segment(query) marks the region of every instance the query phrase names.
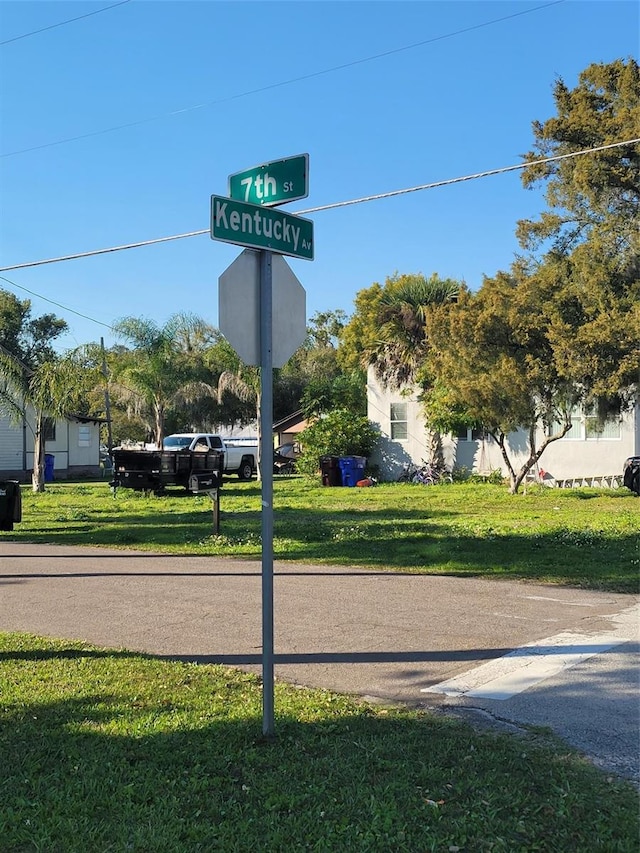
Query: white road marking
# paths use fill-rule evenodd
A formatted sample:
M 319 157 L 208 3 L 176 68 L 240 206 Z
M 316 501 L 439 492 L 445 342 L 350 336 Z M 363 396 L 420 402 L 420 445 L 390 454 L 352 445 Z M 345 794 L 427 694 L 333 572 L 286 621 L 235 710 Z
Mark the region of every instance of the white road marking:
M 547 596 L 543 596 L 528 595 L 522 597 L 528 600 L 551 601 L 566 604 L 567 606 L 584 607 L 596 607 L 600 602 L 574 602 Z
M 421 693 L 439 693 L 450 696 L 463 696 L 499 700 L 505 700 L 589 658 L 630 640 L 638 635 L 640 606 L 635 606 L 611 617 L 618 627 L 614 630 L 596 635 L 589 635 L 566 632 L 522 646 L 504 656 L 488 662 L 464 674 L 423 689 Z

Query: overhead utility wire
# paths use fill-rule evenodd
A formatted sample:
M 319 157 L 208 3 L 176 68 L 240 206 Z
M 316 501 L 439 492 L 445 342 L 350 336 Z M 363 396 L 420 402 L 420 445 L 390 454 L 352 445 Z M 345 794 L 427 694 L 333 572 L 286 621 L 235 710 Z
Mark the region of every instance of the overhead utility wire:
M 566 2 L 566 0 L 554 0 L 550 3 L 518 12 L 499 18 L 415 43 L 325 69 L 225 97 L 212 100 L 123 124 L 10 152 L 0 154 L 2 158 L 13 156 L 88 138 L 133 127 L 204 108 L 234 101 L 246 97 L 322 76 L 389 56 L 466 33 Z
M 618 147 L 640 143 L 640 138 L 636 138 L 592 148 L 500 168 L 485 171 L 469 175 L 363 197 L 329 204 L 294 212 L 294 215 L 308 214 L 382 199 L 424 190 L 436 188 L 513 171 L 611 149 Z M 147 246 L 210 233 L 210 228 L 133 243 L 53 258 L 0 267 L 0 272 L 39 266 Z
M 66 20 L 32 31 L 23 34 L 0 42 L 0 46 L 8 44 L 49 30 L 89 17 L 125 4 L 131 2 L 131 0 L 121 0 L 121 2 L 116 3 L 71 19 Z
M 66 311 L 74 314 L 82 318 L 106 327 L 112 331 L 112 327 L 108 324 L 86 315 L 60 303 L 43 296 L 19 284 L 4 276 L 0 276 L 0 280 L 4 281 L 13 286 Z

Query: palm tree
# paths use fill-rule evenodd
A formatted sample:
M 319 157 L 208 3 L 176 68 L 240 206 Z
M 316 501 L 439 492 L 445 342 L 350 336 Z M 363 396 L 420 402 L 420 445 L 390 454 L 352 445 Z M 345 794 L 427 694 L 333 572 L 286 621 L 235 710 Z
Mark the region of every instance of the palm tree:
M 450 279 L 441 279 L 435 274 L 428 279 L 421 275 L 403 275 L 388 280 L 381 298 L 378 318 L 380 329 L 379 338 L 364 354 L 365 363 L 373 365 L 376 376 L 384 386 L 397 389 L 415 382 L 418 372 L 423 365 L 428 351 L 429 344 L 426 331 L 426 319 L 429 307 L 455 301 L 460 291 L 459 283 Z
M 383 386 L 396 389 L 415 384 L 428 356 L 429 342 L 426 327 L 427 315 L 431 307 L 456 301 L 460 292 L 460 284 L 452 279 L 441 279 L 434 274 L 428 279 L 421 275 L 405 275 L 389 279 L 381 296 L 379 312 L 380 334 L 378 340 L 363 354 L 366 362 L 373 365 L 375 374 Z M 429 453 L 431 462 L 436 468 L 443 469 L 444 465 L 441 436 L 439 432 L 431 431 Z
M 128 406 L 128 410 L 147 422 L 158 447 L 162 446 L 166 413 L 181 400 L 184 389 L 193 378 L 194 356 L 203 353 L 215 333 L 211 326 L 193 315 L 180 313 L 173 315 L 162 328 L 151 320 L 129 317 L 117 321 L 113 327 L 117 336 L 132 344 L 132 349 L 118 354 L 112 361 L 114 380 L 112 389 L 118 398 Z
M 16 423 L 23 424 L 32 432 L 34 441 L 34 461 L 32 477 L 33 492 L 44 492 L 45 432 L 45 422 L 47 418 L 59 418 L 67 416 L 78 404 L 85 390 L 97 381 L 97 377 L 71 354 L 42 361 L 31 369 L 0 345 L 0 408 Z
M 191 404 L 203 396 L 213 398 L 221 407 L 225 393 L 229 393 L 246 403 L 255 402 L 257 423 L 258 441 L 258 480 L 261 480 L 260 450 L 261 446 L 260 433 L 261 396 L 260 369 L 256 367 L 251 367 L 244 364 L 225 341 L 222 345 L 226 352 L 228 362 L 227 367 L 220 373 L 217 383 L 211 384 L 201 381 L 190 382 L 180 389 L 177 396 L 180 401 L 186 404 Z

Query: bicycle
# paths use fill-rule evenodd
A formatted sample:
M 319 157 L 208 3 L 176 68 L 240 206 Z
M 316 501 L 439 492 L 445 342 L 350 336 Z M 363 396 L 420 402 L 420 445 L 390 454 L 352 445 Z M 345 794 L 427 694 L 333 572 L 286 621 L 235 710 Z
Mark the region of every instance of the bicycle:
M 434 485 L 445 482 L 450 483 L 454 483 L 451 474 L 445 469 L 439 469 L 422 460 L 423 465 L 419 467 L 412 462 L 404 463 L 403 468 L 397 480 L 399 482 L 407 482 L 425 485 Z
M 415 477 L 417 473 L 418 469 L 414 462 L 408 462 L 407 463 L 403 463 L 403 467 L 397 479 L 397 483 L 406 483 L 415 482 Z

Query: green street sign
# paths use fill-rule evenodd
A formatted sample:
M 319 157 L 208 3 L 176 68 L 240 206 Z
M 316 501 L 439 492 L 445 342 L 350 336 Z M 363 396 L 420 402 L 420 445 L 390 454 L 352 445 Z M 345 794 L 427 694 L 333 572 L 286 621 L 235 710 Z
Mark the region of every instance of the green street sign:
M 309 193 L 309 154 L 304 154 L 263 164 L 229 176 L 228 183 L 230 198 L 263 206 L 273 206 L 307 197 Z
M 259 205 L 245 203 L 225 197 L 211 195 L 211 238 L 251 248 L 267 250 L 281 254 L 313 260 L 313 221 Z

